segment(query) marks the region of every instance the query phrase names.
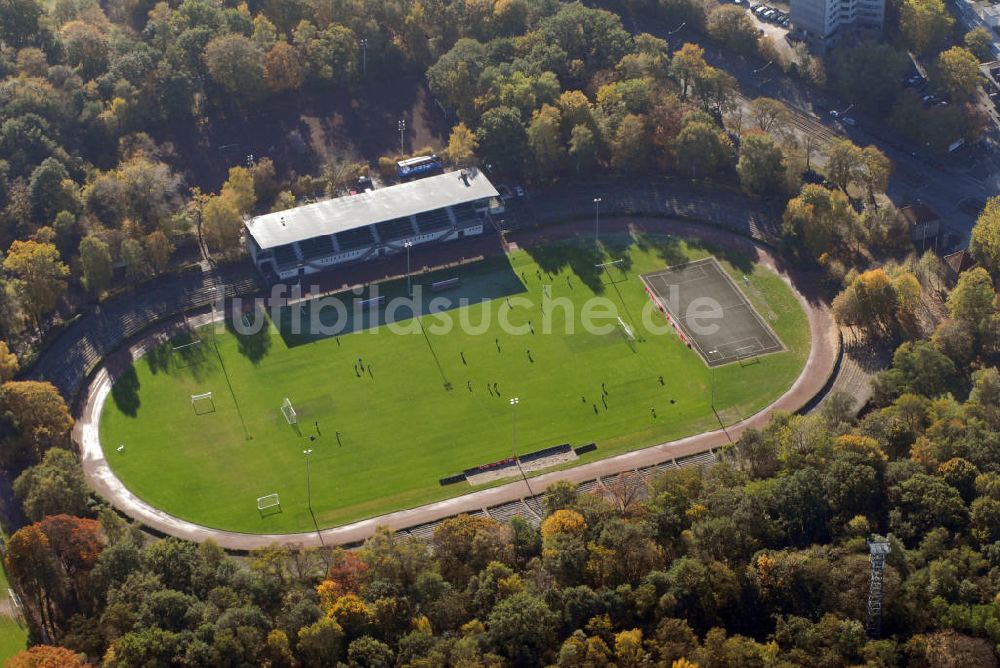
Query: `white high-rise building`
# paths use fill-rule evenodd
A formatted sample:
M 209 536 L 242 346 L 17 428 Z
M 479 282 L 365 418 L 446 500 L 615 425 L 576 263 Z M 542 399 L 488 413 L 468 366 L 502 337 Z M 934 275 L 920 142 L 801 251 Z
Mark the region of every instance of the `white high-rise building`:
M 885 0 L 790 0 L 790 13 L 791 21 L 797 30 L 801 32 L 809 43 L 820 48 L 826 48 L 833 44 L 843 35 L 851 33 L 871 33 L 880 34 L 883 28 L 885 9 Z

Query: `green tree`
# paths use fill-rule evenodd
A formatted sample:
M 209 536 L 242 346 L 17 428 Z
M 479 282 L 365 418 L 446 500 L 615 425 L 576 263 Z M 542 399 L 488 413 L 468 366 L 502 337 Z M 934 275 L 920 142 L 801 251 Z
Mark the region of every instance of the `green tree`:
M 746 134 L 742 138 L 737 169 L 742 187 L 749 193 L 757 195 L 768 195 L 777 194 L 785 183 L 785 166 L 782 151 L 771 137 L 761 132 Z
M 582 167 L 591 165 L 596 161 L 598 148 L 596 139 L 593 133 L 589 127 L 583 124 L 579 124 L 572 127 L 568 150 L 570 156 L 574 159 L 578 173 Z
M 866 41 L 854 47 L 843 48 L 836 53 L 832 69 L 837 72 L 837 85 L 844 99 L 852 100 L 862 109 L 872 114 L 883 115 L 892 107 L 901 91 L 900 80 L 909 64 L 906 54 L 885 43 Z
M 387 644 L 366 635 L 352 641 L 348 647 L 347 655 L 351 665 L 361 668 L 391 668 L 396 665 L 392 649 Z
M 27 469 L 18 476 L 14 483 L 14 490 L 28 518 L 34 521 L 41 521 L 45 516 L 63 513 L 73 515 L 85 515 L 88 506 L 89 492 L 82 470 L 73 453 L 61 448 L 54 448 L 46 451 L 40 463 Z
M 783 218 L 783 230 L 786 237 L 800 243 L 813 258 L 818 258 L 836 248 L 839 243 L 849 238 L 858 224 L 857 216 L 848 199 L 842 191 L 832 191 L 819 185 L 806 184 L 798 196 L 788 201 Z
M 495 647 L 515 663 L 526 665 L 536 664 L 544 651 L 551 647 L 555 641 L 557 628 L 557 617 L 543 600 L 526 592 L 518 592 L 498 603 L 491 612 L 487 621 L 489 639 Z
M 235 34 L 228 34 L 213 38 L 204 48 L 204 62 L 211 77 L 221 88 L 236 99 L 248 102 L 261 98 L 265 90 L 263 54 L 259 47 L 247 37 Z
M 992 59 L 992 43 L 993 39 L 989 31 L 982 27 L 978 27 L 971 30 L 964 35 L 963 42 L 965 46 L 979 61 L 984 62 Z
M 551 175 L 558 167 L 563 157 L 564 153 L 561 137 L 561 115 L 558 108 L 549 104 L 545 104 L 533 113 L 531 122 L 527 129 L 527 142 L 534 158 L 535 167 L 539 176 L 545 178 Z
M 943 0 L 904 0 L 900 9 L 900 29 L 909 48 L 920 55 L 936 50 L 940 45 L 944 43 L 954 24 L 954 19 L 948 11 Z
M 969 515 L 958 491 L 949 485 L 940 477 L 923 474 L 917 474 L 889 489 L 890 505 L 890 525 L 893 532 L 909 544 L 919 539 L 929 531 L 937 527 L 943 527 L 953 531 L 963 529 Z
M 996 278 L 1000 279 L 1000 197 L 993 197 L 988 200 L 984 209 L 980 214 L 972 231 L 969 249 L 973 257 L 979 263 Z
M 484 568 L 491 562 L 511 563 L 513 557 L 511 535 L 509 528 L 491 519 L 462 515 L 445 521 L 434 531 L 433 544 L 435 555 L 440 567 L 442 576 L 457 586 L 464 587 L 470 577 Z
M 343 647 L 344 635 L 343 631 L 337 622 L 327 616 L 310 625 L 302 628 L 298 632 L 297 652 L 306 666 L 318 668 L 325 666 L 334 665 L 341 655 Z
M 989 275 L 981 266 L 961 273 L 956 286 L 948 296 L 947 305 L 950 316 L 955 319 L 964 321 L 978 327 L 997 312 L 995 307 L 997 295 Z
M 971 52 L 963 48 L 955 46 L 939 54 L 935 62 L 936 85 L 948 95 L 954 102 L 963 102 L 974 95 L 979 85 L 979 61 Z
M 15 47 L 23 46 L 39 32 L 39 21 L 46 13 L 43 4 L 37 0 L 4 0 L 0 5 L 0 38 L 7 43 Z
M 499 172 L 516 173 L 521 166 L 527 147 L 527 136 L 518 111 L 509 107 L 502 106 L 491 109 L 483 114 L 476 135 L 482 158 L 493 165 Z
M 98 237 L 89 235 L 81 240 L 79 249 L 82 272 L 82 281 L 88 293 L 95 297 L 107 290 L 110 285 L 112 274 L 112 260 L 108 245 Z
M 53 310 L 59 299 L 65 292 L 67 287 L 66 280 L 69 274 L 68 268 L 61 261 L 58 251 L 52 243 L 40 243 L 32 240 L 22 241 L 18 240 L 13 242 L 3 262 L 3 267 L 17 279 L 17 287 L 22 305 L 35 323 L 39 324 L 43 315 Z
M 125 275 L 127 280 L 131 283 L 139 282 L 143 280 L 148 276 L 149 268 L 142 243 L 134 239 L 129 238 L 122 241 L 120 248 L 121 259 L 125 266 Z
M 712 123 L 702 118 L 689 114 L 674 142 L 674 147 L 678 162 L 678 168 L 681 173 L 690 173 L 692 178 L 711 175 L 723 167 L 731 158 L 732 145 L 725 133 Z
M 29 188 L 33 215 L 36 223 L 43 224 L 49 223 L 59 211 L 74 208 L 74 203 L 67 195 L 64 184 L 69 178 L 69 174 L 61 161 L 51 157 L 46 159 L 32 172 Z

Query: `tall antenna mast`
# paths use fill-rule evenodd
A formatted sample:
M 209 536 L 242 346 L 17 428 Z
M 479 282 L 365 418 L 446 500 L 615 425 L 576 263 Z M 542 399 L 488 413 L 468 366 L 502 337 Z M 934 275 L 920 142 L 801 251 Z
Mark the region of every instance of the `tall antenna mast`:
M 883 602 L 883 576 L 886 557 L 890 551 L 890 546 L 888 539 L 874 535 L 867 542 L 870 551 L 871 569 L 870 582 L 867 602 L 866 631 L 871 638 L 879 638 L 881 629 Z

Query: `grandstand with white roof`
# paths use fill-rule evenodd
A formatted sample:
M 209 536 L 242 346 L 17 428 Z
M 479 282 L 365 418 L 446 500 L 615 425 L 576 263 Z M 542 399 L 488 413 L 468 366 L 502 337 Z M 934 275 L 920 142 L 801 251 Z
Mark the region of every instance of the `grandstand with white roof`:
M 254 217 L 246 222 L 248 252 L 257 267 L 268 281 L 287 280 L 327 270 L 346 263 L 358 262 L 403 252 L 405 243 L 420 244 L 452 240 L 482 234 L 492 203 L 499 202 L 499 193 L 482 172 L 474 169 L 467 169 L 360 193 L 313 203 L 287 210 Z

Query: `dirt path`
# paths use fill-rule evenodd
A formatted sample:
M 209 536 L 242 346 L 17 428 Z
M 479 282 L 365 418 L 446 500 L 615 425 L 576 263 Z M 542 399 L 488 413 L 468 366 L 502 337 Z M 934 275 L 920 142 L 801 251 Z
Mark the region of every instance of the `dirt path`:
M 764 247 L 744 238 L 717 228 L 674 220 L 612 218 L 601 222 L 602 233 L 633 230 L 697 238 L 739 253 L 774 270 L 790 284 L 808 316 L 812 345 L 805 367 L 791 388 L 768 407 L 727 429 L 703 433 L 560 471 L 542 474 L 531 479 L 533 489 L 540 490 L 559 479 L 578 483 L 715 449 L 738 437 L 747 428 L 763 428 L 774 411 L 797 412 L 827 389 L 840 355 L 840 336 L 828 307 L 812 290 L 810 277 L 797 275 Z M 89 384 L 73 434 L 80 447 L 84 471 L 92 487 L 122 512 L 156 531 L 200 542 L 210 539 L 227 549 L 249 550 L 275 543 L 308 546 L 320 546 L 321 540 L 316 532 L 292 534 L 250 534 L 218 530 L 181 520 L 140 500 L 115 476 L 104 455 L 99 438 L 99 418 L 115 377 L 178 324 L 175 319 L 159 326 L 129 348 L 107 358 Z M 321 531 L 323 544 L 355 544 L 372 535 L 378 526 L 401 529 L 523 498 L 526 492 L 523 480 L 410 509 L 408 509 Z M 510 233 L 508 239 L 522 247 L 592 233 L 590 223 L 574 222 L 537 229 Z M 424 256 L 429 267 L 454 261 L 459 253 L 467 257 L 499 251 L 499 241 L 493 236 L 468 245 L 457 244 L 428 249 Z M 361 265 L 351 272 L 348 282 L 353 283 L 397 274 L 392 264 L 375 267 Z M 344 272 L 338 272 L 336 280 L 344 279 Z

